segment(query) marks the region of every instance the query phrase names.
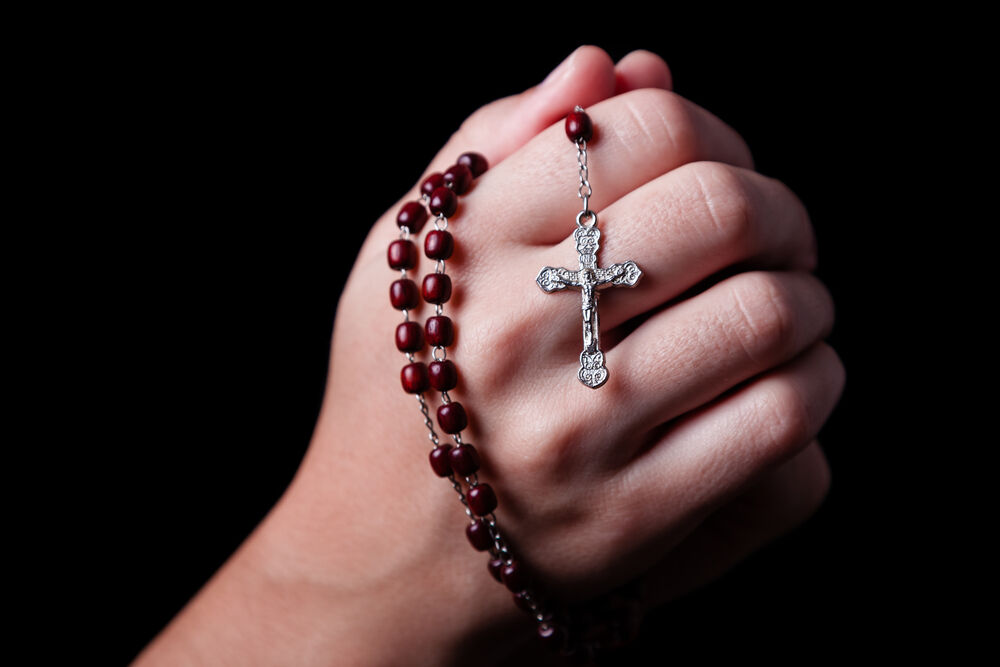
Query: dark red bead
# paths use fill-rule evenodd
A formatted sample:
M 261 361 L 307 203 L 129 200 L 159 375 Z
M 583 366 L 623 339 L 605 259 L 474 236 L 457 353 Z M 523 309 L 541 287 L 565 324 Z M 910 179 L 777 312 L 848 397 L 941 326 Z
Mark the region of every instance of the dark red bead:
M 450 391 L 456 387 L 458 380 L 457 369 L 454 363 L 449 360 L 431 362 L 428 367 L 430 383 L 433 388 L 439 391 Z
M 429 387 L 429 383 L 426 365 L 420 362 L 416 362 L 404 366 L 401 371 L 401 381 L 403 388 L 407 393 L 416 394 L 426 391 Z
M 452 446 L 447 444 L 442 444 L 432 449 L 429 455 L 430 464 L 435 474 L 441 477 L 446 477 L 453 473 L 450 467 L 450 460 L 449 456 Z
M 504 566 L 501 573 L 503 582 L 512 592 L 517 592 L 523 590 L 528 587 L 528 578 L 524 567 L 519 564 L 517 560 L 510 560 L 512 561 Z
M 584 112 L 573 111 L 567 115 L 565 122 L 565 130 L 568 137 L 574 144 L 580 140 L 590 141 L 593 133 L 593 127 L 590 117 Z
M 461 195 L 465 194 L 472 185 L 473 175 L 469 167 L 461 164 L 455 164 L 447 169 L 443 175 L 445 185 L 449 186 L 456 194 Z
M 399 310 L 407 310 L 415 308 L 419 303 L 420 294 L 417 287 L 413 280 L 403 278 L 395 281 L 390 285 L 390 300 L 393 307 Z
M 485 520 L 479 519 L 467 526 L 466 531 L 467 538 L 475 549 L 481 551 L 487 551 L 493 544 L 493 538 L 490 532 L 488 523 Z
M 470 170 L 474 178 L 477 178 L 488 169 L 488 164 L 486 158 L 481 154 L 473 152 L 466 152 L 461 155 L 456 162 L 467 166 Z
M 498 504 L 496 496 L 492 488 L 487 484 L 478 484 L 467 492 L 467 500 L 470 508 L 476 514 L 480 516 L 484 516 L 489 514 L 495 510 Z
M 458 199 L 454 191 L 447 187 L 443 186 L 435 189 L 431 195 L 430 202 L 430 208 L 432 213 L 436 215 L 442 215 L 446 218 L 452 217 L 457 209 Z
M 451 434 L 457 433 L 466 428 L 468 421 L 467 415 L 462 405 L 457 402 L 452 402 L 440 406 L 437 411 L 437 418 L 440 428 L 445 432 Z
M 480 461 L 479 456 L 475 448 L 470 444 L 463 444 L 454 448 L 450 453 L 450 462 L 453 470 L 458 474 L 462 476 L 469 476 L 476 472 L 480 466 Z
M 454 329 L 453 324 L 450 318 L 446 316 L 432 316 L 426 321 L 425 330 L 428 343 L 433 346 L 441 346 L 446 347 L 451 345 L 454 340 Z
M 408 269 L 412 268 L 417 264 L 418 254 L 415 244 L 408 240 L 398 239 L 389 244 L 387 251 L 387 258 L 389 266 L 393 269 Z
M 427 177 L 423 182 L 421 186 L 421 193 L 427 195 L 428 197 L 432 196 L 434 190 L 445 185 L 443 175 L 439 172 L 434 172 Z
M 411 234 L 417 234 L 423 226 L 428 218 L 427 210 L 421 202 L 417 201 L 413 201 L 405 203 L 397 216 L 397 223 L 399 227 L 408 227 Z
M 500 559 L 491 559 L 488 564 L 488 571 L 498 583 L 502 581 L 501 574 L 504 563 L 504 561 Z
M 449 276 L 442 273 L 431 273 L 424 277 L 422 285 L 422 293 L 423 297 L 428 303 L 439 304 L 445 303 L 450 299 L 452 292 L 452 284 Z
M 452 256 L 454 248 L 454 241 L 453 237 L 449 232 L 442 230 L 434 230 L 429 232 L 425 239 L 424 250 L 427 257 L 433 259 L 447 260 Z
M 422 327 L 417 322 L 403 322 L 397 326 L 395 334 L 395 342 L 398 350 L 406 352 L 413 352 L 421 350 L 424 345 L 424 335 Z

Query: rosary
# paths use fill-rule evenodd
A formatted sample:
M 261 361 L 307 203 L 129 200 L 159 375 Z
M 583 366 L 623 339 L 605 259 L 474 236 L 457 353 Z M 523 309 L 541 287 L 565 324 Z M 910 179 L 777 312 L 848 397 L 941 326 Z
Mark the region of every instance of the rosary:
M 437 475 L 450 481 L 469 519 L 465 533 L 474 549 L 489 553 L 488 572 L 512 592 L 514 603 L 536 621 L 538 638 L 559 654 L 590 661 L 603 651 L 625 645 L 637 637 L 642 615 L 635 583 L 592 602 L 569 606 L 545 598 L 537 582 L 533 582 L 526 568 L 514 555 L 500 532 L 495 512 L 499 502 L 491 485 L 478 481 L 479 456 L 475 447 L 461 438 L 469 420 L 463 406 L 448 395 L 458 384 L 457 368 L 446 354 L 454 339 L 454 325 L 442 308 L 452 295 L 452 283 L 444 268 L 454 249 L 454 238 L 448 230 L 449 219 L 457 212 L 457 200 L 488 167 L 485 157 L 468 151 L 443 173 L 433 173 L 422 182 L 420 201 L 406 202 L 396 217 L 401 234 L 388 247 L 387 258 L 390 268 L 400 271 L 400 277 L 390 285 L 391 305 L 404 315 L 395 332 L 395 344 L 409 362 L 401 369 L 401 383 L 405 392 L 415 395 L 433 447 L 429 456 L 431 469 Z M 602 268 L 597 266 L 600 232 L 597 228 L 597 214 L 588 208 L 592 190 L 588 180 L 587 143 L 592 137 L 594 126 L 582 107 L 578 106 L 565 119 L 566 136 L 576 145 L 580 179 L 578 196 L 584 201 L 573 232 L 580 269 L 543 267 L 535 281 L 546 294 L 572 287 L 580 290 L 583 325 L 583 346 L 577 378 L 586 386 L 597 389 L 608 380 L 608 371 L 600 346 L 597 302 L 600 289 L 612 286 L 634 286 L 643 273 L 632 260 Z M 425 275 L 419 289 L 407 272 L 416 266 L 419 251 L 411 238 L 417 236 L 428 219 L 428 207 L 435 220 L 424 241 L 424 255 L 435 262 L 434 272 Z M 441 403 L 435 414 L 439 430 L 453 438 L 454 445 L 442 443 L 423 393 L 433 389 L 439 392 Z M 422 324 L 410 320 L 410 311 L 417 307 L 421 299 L 435 305 L 435 313 Z M 414 355 L 427 345 L 431 346 L 431 363 L 419 362 Z

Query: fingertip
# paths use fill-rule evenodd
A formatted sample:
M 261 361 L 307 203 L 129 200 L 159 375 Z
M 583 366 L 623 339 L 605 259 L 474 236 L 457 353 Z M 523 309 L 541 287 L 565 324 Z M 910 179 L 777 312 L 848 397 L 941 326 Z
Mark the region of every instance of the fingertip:
M 663 58 L 651 51 L 642 49 L 632 51 L 625 56 L 615 65 L 616 84 L 615 95 L 643 88 L 658 88 L 666 90 L 673 90 L 672 74 L 669 67 Z
M 616 86 L 615 62 L 604 49 L 593 45 L 584 45 L 577 48 L 538 85 L 525 92 L 518 108 L 508 116 L 504 129 L 505 145 L 500 152 L 506 155 L 515 150 L 540 131 L 564 118 L 577 105 L 590 106 L 614 95 Z

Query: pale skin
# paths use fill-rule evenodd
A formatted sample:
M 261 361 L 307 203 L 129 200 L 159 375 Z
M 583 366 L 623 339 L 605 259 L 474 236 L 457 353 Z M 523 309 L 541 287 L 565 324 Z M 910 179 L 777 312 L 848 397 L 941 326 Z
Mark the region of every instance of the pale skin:
M 801 523 L 821 504 L 831 481 L 828 465 L 815 436 L 835 406 L 845 379 L 837 354 L 824 341 L 834 322 L 828 290 L 811 274 L 817 259 L 813 232 L 804 205 L 785 185 L 755 172 L 749 148 L 723 121 L 672 92 L 670 69 L 656 54 L 637 50 L 616 63 L 597 46 L 576 50 L 544 84 L 485 106 L 469 116 L 423 174 L 445 170 L 463 151 L 480 151 L 491 166 L 462 199 L 451 226 L 458 248 L 447 266 L 456 288 L 444 311 L 456 321 L 457 339 L 448 356 L 459 366 L 460 385 L 451 393 L 471 414 L 465 440 L 476 444 L 483 462 L 480 477 L 498 492 L 498 525 L 536 576 L 571 599 L 591 598 L 641 576 L 644 606 L 651 609 L 716 578 L 757 548 Z M 391 341 L 401 315 L 388 304 L 388 285 L 397 275 L 386 265 L 385 248 L 398 234 L 394 216 L 403 203 L 417 198 L 420 178 L 374 225 L 357 259 L 337 310 L 325 400 L 308 453 L 284 496 L 217 574 L 137 658 L 136 665 L 377 665 L 546 664 L 529 620 L 486 571 L 487 556 L 470 548 L 463 531 L 467 519 L 450 485 L 430 472 L 429 447 L 415 400 L 399 388 L 399 368 L 406 362 Z M 575 152 L 560 121 L 577 103 L 585 107 L 598 129 L 590 149 L 591 208 L 600 213 L 602 266 L 632 258 L 645 274 L 636 288 L 611 290 L 600 299 L 601 337 L 611 375 L 606 385 L 594 391 L 578 382 L 581 315 L 577 293 L 544 294 L 533 281 L 541 267 L 572 265 L 576 196 Z M 694 295 L 689 289 L 721 271 L 727 276 Z M 426 305 L 413 317 L 420 322 L 433 312 Z M 433 269 L 424 257 L 415 277 Z

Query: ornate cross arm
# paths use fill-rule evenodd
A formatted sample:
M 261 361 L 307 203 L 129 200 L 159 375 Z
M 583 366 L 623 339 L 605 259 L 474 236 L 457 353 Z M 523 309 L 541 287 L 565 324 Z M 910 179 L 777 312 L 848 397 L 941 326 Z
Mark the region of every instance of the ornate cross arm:
M 598 288 L 603 288 L 610 285 L 617 286 L 621 286 L 634 287 L 642 275 L 642 271 L 633 260 L 629 260 L 623 263 L 617 263 L 605 268 L 599 268 L 594 270 L 595 278 L 595 283 Z
M 573 271 L 563 268 L 545 266 L 539 273 L 536 279 L 537 283 L 545 293 L 549 293 L 565 289 L 571 286 L 576 287 L 580 287 L 579 275 L 577 271 Z

